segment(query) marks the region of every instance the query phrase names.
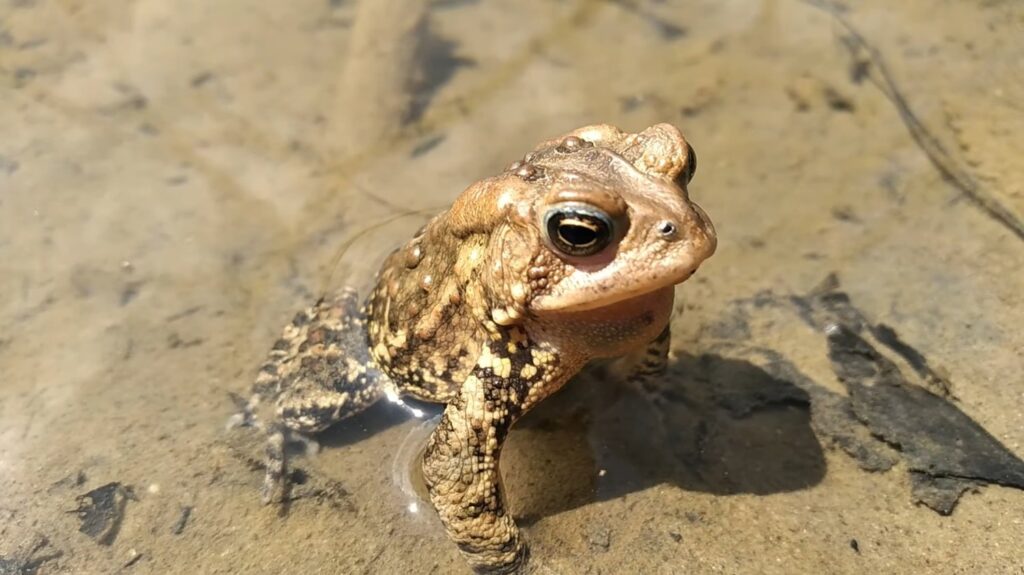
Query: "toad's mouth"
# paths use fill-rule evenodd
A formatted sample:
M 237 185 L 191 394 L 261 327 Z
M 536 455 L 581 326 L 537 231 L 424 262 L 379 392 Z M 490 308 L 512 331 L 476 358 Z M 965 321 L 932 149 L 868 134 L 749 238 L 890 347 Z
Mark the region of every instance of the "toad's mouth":
M 700 265 L 699 261 L 692 266 L 678 267 L 653 276 L 649 273 L 642 278 L 623 276 L 613 283 L 607 283 L 598 279 L 583 279 L 579 281 L 567 278 L 573 288 L 535 298 L 531 306 L 534 311 L 573 312 L 582 312 L 620 306 L 642 301 L 650 295 L 673 287 L 686 281 L 695 274 Z

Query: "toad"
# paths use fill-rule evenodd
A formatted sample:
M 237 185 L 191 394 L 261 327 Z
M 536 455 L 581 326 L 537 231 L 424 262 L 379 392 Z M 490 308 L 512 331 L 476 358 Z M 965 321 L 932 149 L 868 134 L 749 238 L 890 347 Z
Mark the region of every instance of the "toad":
M 676 284 L 686 281 L 715 250 L 717 237 L 708 216 L 689 199 L 687 188 L 697 166 L 694 152 L 677 128 L 663 123 L 634 134 L 606 125 L 588 126 L 544 142 L 496 176 L 476 182 L 383 263 L 372 292 L 363 302 L 348 288 L 296 315 L 258 373 L 251 401 L 236 422 L 258 426 L 267 432 L 264 502 L 280 499 L 287 479 L 285 443 L 301 440 L 313 446 L 310 436 L 386 397 L 408 396 L 446 405 L 425 449 L 422 466 L 429 497 L 451 539 L 477 573 L 517 573 L 525 568 L 529 549 L 510 512 L 499 471 L 501 448 L 513 424 L 533 407 L 559 389 L 591 359 L 621 357 L 629 379 L 644 381 L 665 369 L 669 347 L 669 324 Z

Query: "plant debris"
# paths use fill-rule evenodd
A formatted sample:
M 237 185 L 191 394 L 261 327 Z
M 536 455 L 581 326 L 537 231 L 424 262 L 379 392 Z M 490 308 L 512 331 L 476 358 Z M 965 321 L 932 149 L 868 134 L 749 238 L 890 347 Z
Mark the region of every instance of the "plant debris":
M 901 339 L 894 327 L 869 321 L 840 288 L 838 279 L 833 273 L 807 295 L 782 297 L 765 291 L 748 300 L 738 300 L 734 317 L 724 319 L 711 332 L 730 325 L 729 333 L 748 333 L 751 314 L 766 308 L 794 311 L 804 322 L 825 334 L 831 367 L 849 394 L 845 398 L 806 377 L 778 352 L 735 342 L 729 348 L 766 357 L 766 371 L 782 380 L 792 382 L 809 394 L 814 431 L 856 459 L 864 470 L 886 471 L 902 460 L 911 472 L 913 500 L 945 515 L 951 514 L 962 494 L 990 483 L 1024 489 L 1024 462 L 956 406 L 952 383 L 937 373 L 923 353 Z M 887 352 L 903 361 L 919 379 L 920 384 L 911 381 Z M 746 401 L 759 400 L 754 393 Z
M 45 563 L 55 560 L 62 556 L 63 552 L 55 550 L 45 554 L 40 553 L 51 545 L 48 537 L 37 535 L 31 544 L 19 550 L 10 556 L 0 556 L 0 575 L 35 575 L 40 567 Z
M 914 498 L 945 516 L 951 513 L 961 494 L 972 487 L 988 483 L 1024 488 L 1024 463 L 977 423 L 947 400 L 907 381 L 893 362 L 882 355 L 863 338 L 847 326 L 836 324 L 828 328 L 829 355 L 836 373 L 849 392 L 854 412 L 875 436 L 896 447 L 912 473 Z
M 134 492 L 130 486 L 126 486 L 116 482 L 112 482 L 92 490 L 82 495 L 77 498 L 78 508 L 75 512 L 79 517 L 81 524 L 79 531 L 89 536 L 102 545 L 111 545 L 116 538 L 123 521 L 128 501 L 135 500 Z
M 192 513 L 193 507 L 189 506 L 182 506 L 179 517 L 175 522 L 171 530 L 172 535 L 181 535 L 185 528 Z

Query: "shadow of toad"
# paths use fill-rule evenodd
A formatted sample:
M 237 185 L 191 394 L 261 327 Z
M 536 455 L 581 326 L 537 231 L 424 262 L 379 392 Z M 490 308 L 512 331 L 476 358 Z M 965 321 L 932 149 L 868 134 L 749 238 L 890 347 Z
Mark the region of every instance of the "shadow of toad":
M 592 502 L 612 499 L 659 484 L 671 484 L 687 490 L 718 494 L 769 494 L 803 489 L 819 483 L 826 473 L 825 455 L 811 425 L 810 398 L 806 391 L 794 383 L 771 374 L 749 361 L 714 354 L 692 355 L 680 355 L 653 391 L 638 390 L 595 374 L 585 375 L 527 415 L 510 437 L 503 455 L 503 468 L 518 511 L 526 523 Z
M 811 398 L 801 386 L 745 360 L 710 354 L 679 356 L 653 389 L 641 390 L 605 375 L 600 368 L 584 372 L 560 392 L 544 401 L 518 423 L 504 447 L 501 467 L 515 512 L 524 524 L 596 501 L 610 500 L 660 484 L 671 484 L 686 490 L 717 494 L 769 494 L 803 489 L 819 483 L 827 470 L 822 448 L 811 425 Z M 383 402 L 325 432 L 318 438 L 324 447 L 337 447 L 356 443 L 410 418 L 405 411 Z M 430 413 L 440 413 L 440 406 L 434 406 Z

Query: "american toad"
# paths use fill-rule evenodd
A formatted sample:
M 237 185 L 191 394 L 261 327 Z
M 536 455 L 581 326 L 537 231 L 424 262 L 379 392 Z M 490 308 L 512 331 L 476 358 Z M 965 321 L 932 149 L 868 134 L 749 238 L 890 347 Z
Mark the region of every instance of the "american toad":
M 669 345 L 669 324 L 675 285 L 687 280 L 715 250 L 716 234 L 706 214 L 688 198 L 687 186 L 695 171 L 695 154 L 677 128 L 662 123 L 634 135 L 606 125 L 588 126 L 541 144 L 502 173 L 470 186 L 448 210 L 435 217 L 410 241 L 387 258 L 378 275 L 375 289 L 361 306 L 354 291 L 344 290 L 296 316 L 274 347 L 256 379 L 252 401 L 238 420 L 267 429 L 265 502 L 280 497 L 286 478 L 285 442 L 302 440 L 386 397 L 409 396 L 447 406 L 426 447 L 422 468 L 431 500 L 448 533 L 474 569 L 481 573 L 514 573 L 525 567 L 528 549 L 508 509 L 499 472 L 500 450 L 512 425 L 533 406 L 563 386 L 588 360 L 626 355 L 632 378 L 646 378 L 664 369 Z

